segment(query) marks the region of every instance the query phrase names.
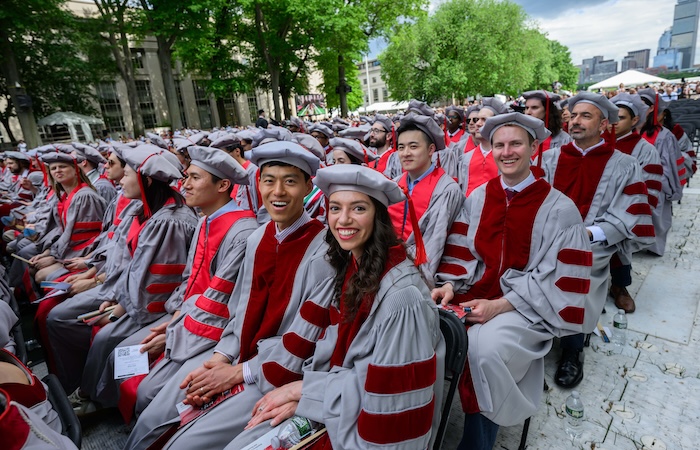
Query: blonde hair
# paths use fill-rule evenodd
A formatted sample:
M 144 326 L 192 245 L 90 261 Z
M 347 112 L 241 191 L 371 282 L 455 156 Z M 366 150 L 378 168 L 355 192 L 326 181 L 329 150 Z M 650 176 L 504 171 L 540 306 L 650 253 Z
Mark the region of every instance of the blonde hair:
M 90 181 L 80 168 L 75 164 L 71 164 L 67 162 L 57 161 L 59 162 L 49 163 L 47 165 L 47 176 L 49 183 L 51 187 L 57 195 L 59 195 L 66 192 L 62 185 L 54 180 L 54 178 L 52 177 L 50 168 L 51 164 L 64 164 L 72 168 L 77 171 L 77 176 L 80 182 L 82 182 L 89 186 L 91 189 L 96 190 Z

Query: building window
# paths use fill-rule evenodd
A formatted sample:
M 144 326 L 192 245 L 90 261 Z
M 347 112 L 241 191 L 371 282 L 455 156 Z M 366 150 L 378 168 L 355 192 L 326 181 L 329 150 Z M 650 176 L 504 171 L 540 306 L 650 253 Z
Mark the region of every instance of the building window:
M 369 104 L 369 97 L 366 93 L 364 97 L 365 103 L 365 104 Z
M 372 83 L 375 84 L 376 84 L 377 80 L 376 82 L 376 77 L 372 77 Z
M 367 80 L 365 77 L 363 80 L 363 84 L 366 85 L 367 85 Z
M 222 126 L 229 125 L 239 125 L 239 121 L 236 112 L 235 103 L 236 105 L 236 94 L 232 93 L 223 98 L 225 113 L 226 111 L 226 117 L 221 119 Z
M 379 100 L 379 94 L 378 89 L 373 89 L 373 102 L 378 102 Z
M 145 128 L 155 128 L 157 123 L 155 109 L 152 97 L 149 80 L 136 80 L 136 88 L 139 105 Z
M 195 100 L 200 120 L 200 129 L 208 129 L 212 128 L 212 116 L 209 97 L 205 89 L 197 81 L 193 81 L 193 85 L 195 96 Z
M 96 89 L 102 117 L 105 123 L 106 130 L 109 132 L 125 132 L 126 130 L 124 119 L 115 82 L 108 82 L 98 84 Z
M 132 64 L 135 69 L 144 69 L 145 51 L 143 48 L 130 48 L 131 54 Z
M 257 96 L 255 92 L 249 92 L 247 95 L 247 102 L 250 115 L 251 122 L 256 123 L 258 116 L 258 110 L 260 109 Z
M 384 101 L 387 101 L 389 96 L 388 97 L 388 92 L 386 87 L 385 87 L 383 88 L 382 89 L 382 96 Z
M 184 103 L 182 95 L 181 82 L 176 80 L 175 83 L 177 99 L 179 107 L 181 123 L 183 128 L 187 128 L 188 127 L 185 109 Z

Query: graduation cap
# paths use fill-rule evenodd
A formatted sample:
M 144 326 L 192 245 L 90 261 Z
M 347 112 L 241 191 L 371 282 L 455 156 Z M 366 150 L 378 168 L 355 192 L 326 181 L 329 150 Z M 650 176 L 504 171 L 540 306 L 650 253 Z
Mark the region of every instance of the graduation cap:
M 640 96 L 636 94 L 630 94 L 626 92 L 621 92 L 615 96 L 610 99 L 610 102 L 617 106 L 625 106 L 631 110 L 635 117 L 645 117 L 647 112 L 649 108 L 644 102 Z
M 309 134 L 316 132 L 320 133 L 324 135 L 328 138 L 330 139 L 330 138 L 334 137 L 334 133 L 332 129 L 325 125 L 318 123 L 317 124 L 313 124 L 309 126 L 308 130 Z
M 146 144 L 123 154 L 124 159 L 129 166 L 137 173 L 137 178 L 140 188 L 144 214 L 148 219 L 152 215 L 145 196 L 145 190 L 141 175 L 167 183 L 180 179 L 182 175 L 180 170 L 171 164 L 161 152 L 160 148 L 151 144 Z M 147 147 L 152 147 L 158 149 L 158 152 L 154 152 Z
M 96 166 L 102 163 L 102 164 L 106 162 L 106 159 L 102 156 L 98 150 L 90 146 L 77 142 L 73 142 L 72 145 L 76 154 L 78 161 L 84 160 L 88 161 Z
M 378 123 L 382 125 L 387 133 L 391 132 L 393 127 L 393 123 L 391 119 L 388 117 L 382 114 L 378 114 L 375 116 L 375 120 L 373 125 Z
M 240 143 L 239 137 L 232 133 L 222 132 L 212 139 L 209 146 L 214 148 L 221 149 L 225 149 L 232 146 L 236 145 Z M 210 139 L 212 136 L 210 134 Z
M 416 114 L 421 115 L 428 116 L 432 118 L 435 113 L 433 109 L 424 102 L 414 99 L 409 101 L 408 109 L 406 109 L 406 113 L 410 113 L 412 112 Z
M 435 122 L 432 116 L 420 115 L 412 112 L 401 118 L 400 126 L 397 131 L 397 135 L 400 135 L 405 128 L 410 125 L 414 125 L 415 126 L 428 136 L 432 143 L 436 145 L 436 150 L 440 151 L 445 149 L 445 141 L 443 132 Z
M 56 163 L 60 162 L 61 163 L 65 163 L 74 165 L 76 162 L 76 158 L 70 154 L 66 153 L 58 152 L 50 152 L 46 153 L 40 157 L 41 161 L 47 164 Z M 5 154 L 10 153 L 9 151 Z
M 269 162 L 280 162 L 294 166 L 311 176 L 314 176 L 319 167 L 319 158 L 297 143 L 289 141 L 277 141 L 258 146 L 251 151 L 250 159 L 252 163 L 260 167 Z
M 356 140 L 344 138 L 332 138 L 330 144 L 334 150 L 342 150 L 366 164 L 377 159 L 378 158 L 377 154 L 366 147 Z
M 325 151 L 317 139 L 312 136 L 308 134 L 302 133 L 294 133 L 293 136 L 294 141 L 301 145 L 317 157 L 319 158 L 319 161 L 325 161 L 326 156 Z
M 197 166 L 221 179 L 228 179 L 235 184 L 249 184 L 250 180 L 246 171 L 234 158 L 224 151 L 213 147 L 193 146 L 188 148 L 188 153 L 191 159 L 191 165 Z
M 480 110 L 485 108 L 491 110 L 495 115 L 504 114 L 508 112 L 508 111 L 504 103 L 497 98 L 493 97 L 483 97 L 482 100 L 482 104 Z
M 480 132 L 483 136 L 487 136 L 491 142 L 495 132 L 500 128 L 507 125 L 512 125 L 517 126 L 523 129 L 531 136 L 541 142 L 552 134 L 546 127 L 543 121 L 534 117 L 516 112 L 499 115 L 487 118 Z
M 6 151 L 5 154 L 5 158 L 9 158 L 17 160 L 21 160 L 25 161 L 30 162 L 30 159 L 28 155 L 22 152 L 14 151 Z
M 351 191 L 360 192 L 374 198 L 385 206 L 388 206 L 397 203 L 406 199 L 404 194 L 396 182 L 388 178 L 381 173 L 367 167 L 355 165 L 339 164 L 327 168 L 319 169 L 314 180 L 314 184 L 320 188 L 328 199 L 334 193 L 340 191 Z
M 157 134 L 149 132 L 147 132 L 146 135 L 150 142 L 151 143 L 159 147 L 167 150 L 169 147 L 167 143 Z
M 465 112 L 463 108 L 456 106 L 450 105 L 445 108 L 445 115 L 449 116 L 452 112 L 456 113 L 459 118 L 460 122 L 463 122 L 465 119 Z
M 355 127 L 350 127 L 340 131 L 338 133 L 339 136 L 344 138 L 351 139 L 355 139 L 365 141 L 369 137 L 368 135 L 371 129 L 371 125 L 365 124 Z
M 139 145 L 138 149 L 148 151 L 152 153 L 156 153 L 160 155 L 169 162 L 172 166 L 176 168 L 181 172 L 185 169 L 184 168 L 181 163 L 177 156 L 168 150 L 164 150 L 161 148 L 152 144 L 144 144 L 140 146 Z
M 572 113 L 577 103 L 587 103 L 594 106 L 600 110 L 604 118 L 608 119 L 611 124 L 615 124 L 619 121 L 618 112 L 618 108 L 603 95 L 585 91 L 583 91 L 569 99 L 569 107 Z

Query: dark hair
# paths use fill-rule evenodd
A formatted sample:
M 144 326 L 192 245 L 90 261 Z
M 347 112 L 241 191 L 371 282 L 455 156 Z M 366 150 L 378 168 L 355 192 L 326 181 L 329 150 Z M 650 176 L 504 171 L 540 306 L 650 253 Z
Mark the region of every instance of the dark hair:
M 24 170 L 29 170 L 31 166 L 31 162 L 23 159 L 10 158 L 8 159 L 13 159 L 17 164 L 19 166 L 20 172 Z
M 549 113 L 548 122 L 546 126 L 549 131 L 550 131 L 552 136 L 556 136 L 560 132 L 562 128 L 562 114 L 560 109 L 556 105 L 552 99 L 548 99 L 549 105 Z M 545 104 L 546 100 L 541 99 L 537 98 L 542 104 L 542 106 L 546 111 L 547 105 Z
M 148 182 L 148 177 L 142 174 L 136 174 L 140 176 L 144 192 L 142 192 L 142 198 L 144 196 L 152 215 L 164 206 L 168 200 L 173 199 L 177 207 L 180 207 L 184 205 L 184 199 L 181 194 L 170 186 L 169 183 L 151 178 L 151 183 L 149 187 Z M 147 219 L 142 209 L 138 216 L 139 223 L 143 223 Z
M 387 207 L 375 199 L 371 197 L 370 198 L 375 207 L 375 215 L 373 223 L 373 232 L 365 244 L 363 256 L 359 262 L 358 270 L 349 278 L 343 298 L 346 309 L 346 315 L 342 320 L 351 321 L 355 316 L 363 302 L 373 302 L 373 297 L 377 292 L 387 261 L 390 247 L 402 244 L 398 238 L 392 224 Z M 341 295 L 347 270 L 352 258 L 351 253 L 342 249 L 330 230 L 328 230 L 325 239 L 329 246 L 327 258 L 332 267 L 337 271 L 334 280 L 334 300 L 339 306 L 341 299 Z
M 644 97 L 641 97 L 645 104 L 653 110 L 648 112 L 644 124 L 641 128 L 641 134 L 647 133 L 645 134 L 650 137 L 655 133 L 657 127 L 658 126 L 654 124 L 655 120 L 655 115 L 653 112 L 654 103 Z
M 671 130 L 675 127 L 675 123 L 673 119 L 671 111 L 667 109 L 663 111 L 663 126 L 668 129 Z
M 627 110 L 630 115 L 631 118 L 633 118 L 637 116 L 634 112 L 629 106 L 620 104 L 615 105 L 619 108 L 623 108 Z
M 417 125 L 413 123 L 408 123 L 400 126 L 396 131 L 397 141 L 401 133 L 408 131 L 420 131 L 426 143 L 429 147 L 431 144 L 434 144 L 431 138 L 421 129 Z M 398 141 L 397 144 L 398 146 Z
M 262 114 L 263 112 L 264 114 L 264 109 L 259 109 L 258 111 L 258 115 Z
M 279 161 L 273 161 L 263 164 L 260 168 L 260 172 L 262 175 L 263 168 L 266 167 L 276 167 L 274 166 L 283 167 L 292 167 L 297 169 L 303 174 L 304 178 L 305 181 L 309 181 L 311 177 L 306 172 L 294 165 L 286 163 Z
M 216 185 L 219 182 L 223 180 L 223 179 L 209 172 L 211 176 L 212 182 L 212 184 Z M 229 197 L 233 191 L 234 187 L 234 183 L 230 181 L 230 185 L 228 191 L 227 190 Z

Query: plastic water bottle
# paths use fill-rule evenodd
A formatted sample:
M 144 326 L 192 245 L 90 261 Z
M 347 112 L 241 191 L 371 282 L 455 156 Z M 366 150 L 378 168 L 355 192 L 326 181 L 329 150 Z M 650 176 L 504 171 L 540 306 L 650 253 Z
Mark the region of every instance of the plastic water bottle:
M 319 429 L 319 424 L 306 418 L 298 416 L 294 416 L 279 425 L 279 431 L 276 437 L 273 437 L 271 441 L 272 448 L 277 450 L 282 449 L 289 449 L 311 435 Z
M 627 325 L 628 323 L 627 318 L 623 309 L 619 309 L 616 315 L 614 315 L 613 322 L 613 341 L 616 347 L 622 347 L 626 345 L 627 339 Z
M 583 401 L 580 398 L 579 392 L 574 390 L 566 401 L 566 434 L 573 440 L 581 436 L 583 427 L 584 411 Z

